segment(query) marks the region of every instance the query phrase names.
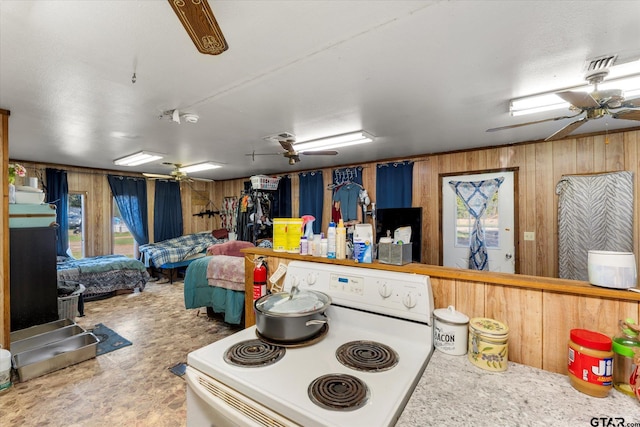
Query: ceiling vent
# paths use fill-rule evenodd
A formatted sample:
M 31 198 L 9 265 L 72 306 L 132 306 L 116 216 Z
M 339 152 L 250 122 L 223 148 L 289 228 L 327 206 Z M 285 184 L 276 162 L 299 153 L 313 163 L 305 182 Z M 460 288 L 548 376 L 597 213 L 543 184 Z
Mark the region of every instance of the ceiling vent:
M 590 84 L 596 84 L 602 82 L 604 78 L 608 75 L 610 69 L 614 64 L 617 58 L 617 55 L 605 55 L 585 60 L 584 66 L 585 78 Z

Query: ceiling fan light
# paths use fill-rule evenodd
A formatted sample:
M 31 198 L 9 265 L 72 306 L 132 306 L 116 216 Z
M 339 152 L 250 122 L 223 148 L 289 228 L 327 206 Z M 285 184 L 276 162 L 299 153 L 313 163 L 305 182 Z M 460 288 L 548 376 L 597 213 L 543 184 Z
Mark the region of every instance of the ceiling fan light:
M 131 155 L 121 158 L 114 160 L 114 164 L 120 166 L 136 166 L 147 163 L 155 161 L 163 158 L 162 154 L 144 151 L 140 151 Z
M 569 103 L 564 101 L 556 95 L 557 92 L 568 91 L 591 92 L 594 87 L 590 85 L 581 85 L 558 90 L 514 99 L 510 100 L 509 111 L 512 116 L 519 116 L 569 107 Z M 598 90 L 615 89 L 619 89 L 623 91 L 626 98 L 631 98 L 640 93 L 640 73 L 629 75 L 613 79 L 609 78 L 604 82 L 598 85 Z
M 293 145 L 293 146 L 296 151 L 308 151 L 323 150 L 332 148 L 336 148 L 365 143 L 373 142 L 374 138 L 372 135 L 364 131 L 359 131 L 350 133 L 322 138 L 314 140 L 297 143 Z
M 202 163 L 196 164 L 183 167 L 180 168 L 180 171 L 186 173 L 192 173 L 201 171 L 214 169 L 222 167 L 220 166 L 222 165 L 211 162 L 204 162 Z

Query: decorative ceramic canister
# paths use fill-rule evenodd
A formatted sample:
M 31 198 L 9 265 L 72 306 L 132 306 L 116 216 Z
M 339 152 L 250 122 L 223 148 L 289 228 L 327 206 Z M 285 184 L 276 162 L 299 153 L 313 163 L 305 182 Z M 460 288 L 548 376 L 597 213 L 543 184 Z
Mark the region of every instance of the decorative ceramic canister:
M 466 355 L 467 349 L 468 327 L 469 317 L 462 313 L 455 310 L 454 306 L 450 306 L 446 308 L 437 309 L 433 311 L 434 319 L 434 344 L 435 348 L 445 353 L 452 355 Z
M 508 338 L 509 328 L 503 323 L 494 319 L 488 318 L 472 318 L 469 323 L 469 331 L 468 358 L 471 363 L 480 368 L 491 371 L 506 371 L 508 364 Z

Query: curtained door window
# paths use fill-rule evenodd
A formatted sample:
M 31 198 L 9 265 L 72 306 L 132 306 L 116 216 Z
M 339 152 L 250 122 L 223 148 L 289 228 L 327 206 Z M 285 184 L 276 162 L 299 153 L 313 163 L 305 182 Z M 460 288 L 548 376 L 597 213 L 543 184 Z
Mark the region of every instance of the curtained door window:
M 399 162 L 382 164 L 378 164 L 376 170 L 376 194 L 377 208 L 401 208 L 412 207 L 412 190 L 413 168 L 413 162 L 407 161 L 403 162 Z
M 155 185 L 154 220 L 154 241 L 159 242 L 183 235 L 183 221 L 181 200 L 180 185 L 177 181 L 156 180 Z
M 468 268 L 474 270 L 489 270 L 488 256 L 486 247 L 484 227 L 482 223 L 482 218 L 487 208 L 487 204 L 498 190 L 504 179 L 503 177 L 493 179 L 473 182 L 467 181 L 450 181 L 449 183 L 472 217 L 474 221 L 469 238 L 469 261 Z
M 149 243 L 148 228 L 147 196 L 146 189 L 146 180 L 143 178 L 130 177 L 114 175 L 108 175 L 107 178 L 113 195 L 124 222 L 139 246 Z
M 313 224 L 313 230 L 314 234 L 320 234 L 322 225 L 322 219 L 324 192 L 322 171 L 315 171 L 313 172 L 305 172 L 299 174 L 299 216 L 307 215 L 311 215 L 316 219 Z
M 58 256 L 68 256 L 69 243 L 68 232 L 69 225 L 68 216 L 68 193 L 67 172 L 64 170 L 46 168 L 45 172 L 46 176 L 46 195 L 48 203 L 56 205 L 56 210 L 57 222 L 59 226 L 56 232 L 57 236 L 56 250 Z

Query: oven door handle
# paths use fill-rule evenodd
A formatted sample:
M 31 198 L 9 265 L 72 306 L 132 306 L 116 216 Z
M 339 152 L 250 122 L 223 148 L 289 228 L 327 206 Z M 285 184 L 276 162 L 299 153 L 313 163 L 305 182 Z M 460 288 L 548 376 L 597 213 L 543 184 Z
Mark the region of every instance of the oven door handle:
M 260 404 L 246 397 L 229 387 L 187 365 L 185 376 L 187 387 L 192 391 L 208 406 L 214 409 L 224 422 L 215 426 L 244 426 L 257 427 L 268 426 L 295 427 L 300 425 L 294 423 Z

